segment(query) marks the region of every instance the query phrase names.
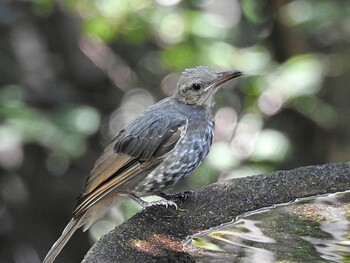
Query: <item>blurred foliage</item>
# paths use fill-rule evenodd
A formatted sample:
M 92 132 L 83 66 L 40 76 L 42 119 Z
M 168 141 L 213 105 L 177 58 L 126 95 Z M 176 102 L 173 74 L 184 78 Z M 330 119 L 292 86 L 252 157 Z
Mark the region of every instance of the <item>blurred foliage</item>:
M 208 65 L 218 69 L 239 69 L 246 74 L 236 82 L 228 84 L 217 97 L 215 142 L 208 158 L 178 189 L 196 188 L 215 181 L 312 164 L 349 160 L 350 128 L 348 97 L 350 93 L 348 85 L 350 66 L 350 1 L 310 0 L 281 1 L 225 0 L 220 2 L 211 0 L 182 1 L 178 0 L 61 0 L 33 0 L 29 1 L 3 1 L 0 5 L 0 165 L 2 171 L 0 217 L 4 226 L 0 233 L 17 239 L 13 226 L 25 211 L 36 209 L 37 213 L 45 215 L 43 221 L 48 226 L 41 240 L 34 241 L 35 252 L 29 253 L 34 261 L 49 248 L 44 240 L 53 241 L 52 231 L 56 237 L 67 220 L 75 196 L 79 193 L 86 175 L 104 146 L 121 128 L 154 102 L 170 94 L 174 88 L 180 72 L 185 68 L 198 65 Z M 137 211 L 136 204 L 128 202 L 112 212 L 118 217 L 108 216 L 90 232 L 94 239 L 110 227 L 111 222 L 119 223 Z M 29 194 L 28 200 L 23 201 L 21 212 L 17 211 L 16 192 L 25 189 Z M 73 260 L 67 252 L 66 262 Z M 32 208 L 34 200 L 41 203 Z M 20 223 L 29 224 L 22 217 Z M 5 191 L 10 184 L 12 191 Z M 61 222 L 57 227 L 54 221 Z

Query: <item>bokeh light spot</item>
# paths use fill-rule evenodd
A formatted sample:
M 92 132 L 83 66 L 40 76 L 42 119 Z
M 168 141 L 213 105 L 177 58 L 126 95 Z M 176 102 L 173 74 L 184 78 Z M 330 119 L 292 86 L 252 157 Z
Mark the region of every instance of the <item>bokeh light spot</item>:
M 252 159 L 258 161 L 268 160 L 273 161 L 279 161 L 284 160 L 289 149 L 290 145 L 288 138 L 284 134 L 280 132 L 275 130 L 266 129 L 261 131 L 257 137 L 252 155 Z
M 229 168 L 232 167 L 238 163 L 238 162 L 233 153 L 231 149 L 227 143 L 214 143 L 208 157 L 209 164 L 213 167 L 219 170 L 224 170 Z

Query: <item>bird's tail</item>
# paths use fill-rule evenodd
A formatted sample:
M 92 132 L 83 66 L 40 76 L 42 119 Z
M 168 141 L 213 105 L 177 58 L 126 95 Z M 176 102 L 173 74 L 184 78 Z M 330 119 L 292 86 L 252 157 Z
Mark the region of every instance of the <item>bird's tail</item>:
M 79 216 L 78 218 L 72 218 L 63 231 L 61 235 L 57 241 L 54 244 L 46 256 L 42 263 L 52 263 L 74 233 L 78 228 L 82 226 L 82 222 L 83 216 Z

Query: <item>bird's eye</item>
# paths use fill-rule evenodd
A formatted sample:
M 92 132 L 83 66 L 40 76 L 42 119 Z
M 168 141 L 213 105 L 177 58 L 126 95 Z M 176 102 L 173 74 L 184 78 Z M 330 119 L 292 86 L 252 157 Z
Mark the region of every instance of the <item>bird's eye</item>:
M 202 87 L 203 86 L 199 83 L 196 83 L 192 84 L 191 88 L 195 91 L 199 91 Z

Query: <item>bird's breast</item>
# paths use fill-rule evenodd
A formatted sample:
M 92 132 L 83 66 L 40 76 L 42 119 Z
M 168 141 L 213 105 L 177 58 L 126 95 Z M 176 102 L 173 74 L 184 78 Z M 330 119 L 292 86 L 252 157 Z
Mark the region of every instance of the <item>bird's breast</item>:
M 212 144 L 214 133 L 214 123 L 212 119 L 208 119 L 205 123 L 192 123 L 192 126 L 189 121 L 189 124 L 186 133 L 176 149 L 170 154 L 172 156 L 169 158 L 174 158 L 179 160 L 180 164 L 185 167 L 184 174 L 188 173 L 195 169 L 203 160 L 208 154 Z
M 203 160 L 208 154 L 212 144 L 214 133 L 214 121 L 212 117 L 204 119 L 196 118 L 188 120 L 187 126 L 181 139 L 173 150 L 169 152 L 162 162 L 147 176 L 137 190 L 139 195 L 145 195 L 160 192 L 175 185 L 179 180 L 183 178 L 195 169 Z
M 194 170 L 203 160 L 208 154 L 210 150 L 212 144 L 214 133 L 214 123 L 212 119 L 208 119 L 205 123 L 194 123 L 189 122 L 188 127 L 186 133 L 182 139 L 179 144 L 169 155 L 164 162 L 168 164 L 169 169 L 164 173 L 168 176 L 174 180 L 173 185 L 177 183 L 181 179 Z

